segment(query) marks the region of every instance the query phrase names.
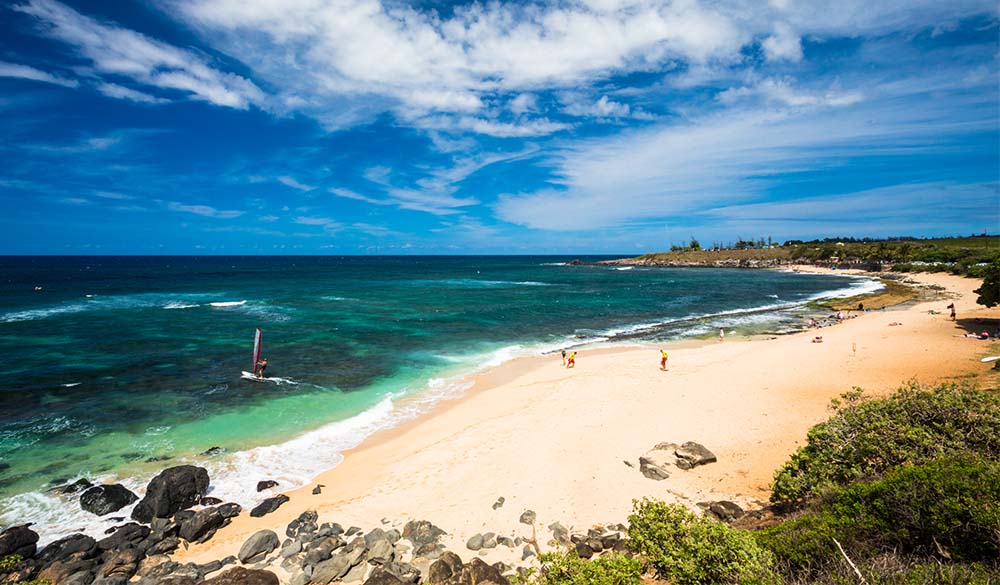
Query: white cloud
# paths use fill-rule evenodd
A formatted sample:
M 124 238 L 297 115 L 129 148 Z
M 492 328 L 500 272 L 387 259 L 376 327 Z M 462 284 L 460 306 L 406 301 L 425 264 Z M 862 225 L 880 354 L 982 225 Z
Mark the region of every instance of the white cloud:
M 245 78 L 213 68 L 204 57 L 193 52 L 175 47 L 131 30 L 97 21 L 53 0 L 30 0 L 25 4 L 15 5 L 13 9 L 35 17 L 38 21 L 44 34 L 73 46 L 80 55 L 90 61 L 97 73 L 128 77 L 138 83 L 188 94 L 194 98 L 222 106 L 245 109 L 252 104 L 262 104 L 265 96 L 255 84 Z
M 0 77 L 17 78 L 38 81 L 68 87 L 77 87 L 79 84 L 76 80 L 64 78 L 24 65 L 0 61 Z
M 512 113 L 518 116 L 530 112 L 537 111 L 537 97 L 530 93 L 521 93 L 509 102 L 509 108 Z
M 259 222 L 260 221 L 270 223 L 276 221 L 280 219 L 278 216 L 270 215 L 265 215 L 257 218 Z
M 461 129 L 468 130 L 481 134 L 504 138 L 515 137 L 534 137 L 548 135 L 571 127 L 567 124 L 551 121 L 546 118 L 529 119 L 519 120 L 515 122 L 502 122 L 480 118 L 464 117 L 457 120 L 456 126 Z
M 567 104 L 563 111 L 570 115 L 584 117 L 613 118 L 621 118 L 630 116 L 630 105 L 611 100 L 605 95 L 595 102 L 577 101 L 574 100 Z
M 169 100 L 153 96 L 149 94 L 111 83 L 101 83 L 96 86 L 97 90 L 104 95 L 112 98 L 121 99 L 142 103 L 152 104 L 169 102 Z
M 246 212 L 233 210 L 219 210 L 213 207 L 205 205 L 189 205 L 176 202 L 168 202 L 167 208 L 174 211 L 189 213 L 202 216 L 220 219 L 230 219 L 238 217 Z
M 301 182 L 290 176 L 280 176 L 276 178 L 276 179 L 283 184 L 294 189 L 305 191 L 310 191 L 315 189 L 317 187 L 301 183 Z
M 557 187 L 500 197 L 494 209 L 500 219 L 534 228 L 556 230 L 576 230 L 624 226 L 636 221 L 688 215 L 713 206 L 728 206 L 747 203 L 767 189 L 770 177 L 783 173 L 819 169 L 849 158 L 930 151 L 959 133 L 995 130 L 995 102 L 982 102 L 979 92 L 958 92 L 968 82 L 951 72 L 943 72 L 936 76 L 892 82 L 869 89 L 874 99 L 855 103 L 853 107 L 831 110 L 834 100 L 817 100 L 795 107 L 777 107 L 767 103 L 751 108 L 738 108 L 680 123 L 666 124 L 572 144 L 552 157 Z M 942 91 L 951 84 L 950 100 L 927 99 L 931 93 Z M 990 87 L 983 81 L 980 91 Z
M 803 53 L 800 36 L 786 23 L 776 23 L 774 33 L 762 42 L 762 47 L 768 60 L 775 61 L 785 60 L 795 62 L 803 60 Z
M 795 88 L 790 80 L 784 79 L 765 78 L 752 85 L 728 89 L 722 92 L 717 96 L 719 101 L 729 104 L 737 103 L 752 98 L 761 98 L 765 101 L 793 107 L 812 106 L 850 106 L 862 101 L 864 95 L 859 91 L 842 91 L 835 88 L 831 88 L 819 91 Z
M 295 223 L 305 225 L 315 225 L 324 226 L 337 223 L 335 220 L 324 217 L 317 217 L 299 216 L 293 219 Z

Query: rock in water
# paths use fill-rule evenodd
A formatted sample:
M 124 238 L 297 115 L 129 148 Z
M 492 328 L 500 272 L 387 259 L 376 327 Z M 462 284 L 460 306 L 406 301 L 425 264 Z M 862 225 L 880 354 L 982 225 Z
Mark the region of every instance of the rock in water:
M 247 539 L 239 551 L 237 556 L 241 563 L 245 564 L 263 560 L 266 555 L 275 550 L 279 544 L 279 540 L 277 534 L 270 530 L 261 530 L 256 533 Z
M 24 524 L 6 528 L 0 535 L 0 558 L 10 555 L 16 554 L 26 558 L 33 557 L 37 549 L 36 543 L 39 539 L 39 535 L 29 528 L 31 524 Z
M 251 510 L 250 515 L 252 517 L 261 517 L 277 510 L 280 506 L 289 501 L 290 497 L 283 495 L 278 495 L 264 500 L 263 502 Z
M 94 486 L 86 490 L 80 497 L 80 504 L 82 509 L 95 515 L 102 516 L 116 511 L 138 500 L 138 496 L 120 484 Z
M 256 488 L 257 492 L 259 492 L 278 486 L 278 482 L 271 480 L 264 480 L 258 482 Z
M 180 511 L 196 504 L 206 492 L 209 484 L 209 477 L 206 469 L 189 465 L 184 465 L 166 469 L 151 480 L 144 496 L 132 511 L 131 517 L 139 522 L 148 523 L 155 517 L 167 518 Z
M 202 585 L 279 585 L 279 581 L 276 575 L 270 571 L 258 570 L 252 570 L 241 567 L 236 567 L 226 571 L 218 576 L 204 581 Z

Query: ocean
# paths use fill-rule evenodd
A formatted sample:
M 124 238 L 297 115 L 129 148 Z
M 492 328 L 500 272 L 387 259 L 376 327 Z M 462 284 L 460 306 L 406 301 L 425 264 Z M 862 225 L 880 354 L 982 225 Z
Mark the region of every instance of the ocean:
M 876 290 L 878 282 L 857 277 L 758 270 L 570 265 L 568 257 L 8 257 L 0 258 L 0 351 L 4 365 L 0 389 L 0 526 L 31 520 L 45 541 L 82 529 L 98 534 L 112 524 L 83 511 L 74 500 L 51 489 L 81 477 L 97 482 L 116 480 L 137 491 L 160 469 L 185 462 L 208 467 L 216 497 L 250 506 L 272 492 L 255 492 L 257 480 L 276 479 L 281 492 L 303 484 L 342 459 L 342 453 L 373 433 L 420 415 L 438 401 L 462 395 L 467 374 L 519 357 L 597 344 L 663 343 L 717 332 L 720 327 L 739 333 L 782 332 L 801 324 L 801 307 L 811 299 Z M 252 370 L 252 335 L 261 327 L 270 382 L 242 379 L 241 372 Z

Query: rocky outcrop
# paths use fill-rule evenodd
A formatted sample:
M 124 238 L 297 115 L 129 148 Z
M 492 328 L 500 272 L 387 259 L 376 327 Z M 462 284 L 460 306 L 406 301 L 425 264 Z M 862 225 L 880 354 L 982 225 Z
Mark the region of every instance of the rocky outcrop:
M 662 443 L 658 444 L 640 458 L 640 471 L 645 477 L 656 480 L 669 479 L 672 468 L 677 468 L 685 470 L 701 465 L 717 461 L 716 456 L 705 447 L 695 442 L 687 442 L 679 446 L 673 443 Z
M 138 496 L 120 484 L 93 486 L 82 493 L 80 503 L 82 509 L 93 514 L 101 516 L 115 512 L 138 500 Z
M 222 515 L 217 507 L 211 507 L 199 511 L 188 519 L 181 523 L 179 530 L 179 536 L 184 539 L 190 542 L 204 542 L 211 538 L 217 530 L 230 522 L 229 518 Z
M 153 518 L 168 518 L 177 512 L 195 505 L 203 497 L 209 486 L 209 475 L 204 468 L 188 465 L 167 468 L 151 480 L 144 496 L 134 508 L 131 515 L 132 519 L 145 523 L 151 522 Z

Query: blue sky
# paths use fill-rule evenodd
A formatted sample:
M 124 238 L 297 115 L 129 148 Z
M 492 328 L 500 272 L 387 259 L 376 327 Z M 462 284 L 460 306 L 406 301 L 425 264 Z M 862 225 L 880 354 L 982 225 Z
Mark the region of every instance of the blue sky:
M 0 12 L 0 253 L 326 253 L 331 254 L 514 253 L 627 253 L 661 250 L 694 236 L 704 243 L 770 236 L 777 240 L 835 236 L 956 235 L 1000 229 L 1000 59 L 995 1 L 719 0 L 463 3 L 356 0 L 153 0 L 147 3 L 15 0 Z

